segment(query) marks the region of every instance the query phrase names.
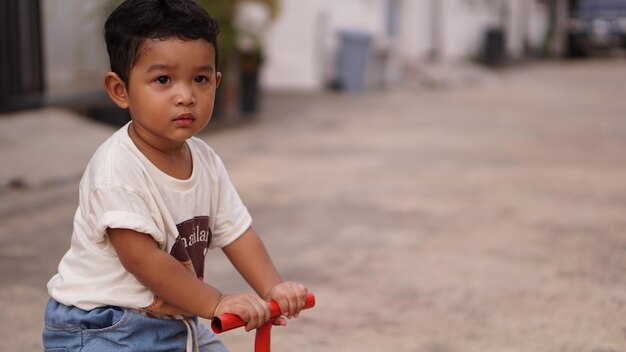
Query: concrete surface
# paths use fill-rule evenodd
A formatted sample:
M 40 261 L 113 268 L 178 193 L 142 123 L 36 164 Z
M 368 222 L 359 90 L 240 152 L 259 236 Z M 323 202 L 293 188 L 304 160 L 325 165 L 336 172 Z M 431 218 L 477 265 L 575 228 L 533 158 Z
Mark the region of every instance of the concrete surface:
M 104 141 L 111 134 L 111 128 L 105 125 L 97 124 L 71 112 L 56 108 L 47 108 L 42 110 L 18 112 L 1 116 L 0 124 L 0 159 L 2 168 L 0 168 L 0 187 L 23 185 L 21 186 L 40 187 L 46 183 L 59 182 L 69 177 L 80 178 L 82 171 L 94 151 L 93 147 Z
M 532 65 L 502 72 L 480 85 L 447 86 L 443 89 L 405 89 L 361 95 L 305 94 L 271 94 L 264 102 L 264 112 L 255 121 L 201 135 L 221 154 L 280 271 L 287 278 L 303 281 L 318 297 L 318 306 L 284 328 L 273 331 L 273 351 L 401 351 L 405 352 L 508 351 L 610 352 L 626 351 L 626 114 L 623 101 L 626 96 L 626 63 L 623 59 Z M 0 118 L 0 161 L 3 184 L 21 174 L 26 180 L 0 190 L 0 351 L 41 351 L 42 308 L 47 298 L 45 285 L 69 243 L 72 215 L 76 206 L 76 181 L 89 155 L 112 130 L 57 110 L 43 110 Z M 218 251 L 208 256 L 206 278 L 225 291 L 244 289 L 244 285 Z M 252 334 L 234 332 L 223 337 L 233 351 L 252 351 Z

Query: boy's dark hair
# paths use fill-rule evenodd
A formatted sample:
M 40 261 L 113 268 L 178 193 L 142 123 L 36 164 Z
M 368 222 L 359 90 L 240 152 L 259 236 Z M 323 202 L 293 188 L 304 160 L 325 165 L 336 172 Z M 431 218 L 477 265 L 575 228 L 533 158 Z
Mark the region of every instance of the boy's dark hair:
M 117 74 L 127 85 L 131 68 L 137 63 L 142 45 L 146 39 L 165 39 L 174 37 L 184 40 L 204 39 L 213 45 L 215 53 L 215 65 L 217 66 L 218 55 L 217 44 L 218 24 L 204 9 L 193 0 L 125 0 L 111 13 L 105 24 L 105 40 L 109 57 L 111 70 Z

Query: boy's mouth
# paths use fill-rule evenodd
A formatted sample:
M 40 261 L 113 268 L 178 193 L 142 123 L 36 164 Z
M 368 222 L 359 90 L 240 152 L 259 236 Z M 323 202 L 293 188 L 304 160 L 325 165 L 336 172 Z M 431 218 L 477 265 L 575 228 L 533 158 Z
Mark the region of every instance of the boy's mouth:
M 173 120 L 177 126 L 182 127 L 188 126 L 192 124 L 195 119 L 192 114 L 182 114 L 177 117 Z

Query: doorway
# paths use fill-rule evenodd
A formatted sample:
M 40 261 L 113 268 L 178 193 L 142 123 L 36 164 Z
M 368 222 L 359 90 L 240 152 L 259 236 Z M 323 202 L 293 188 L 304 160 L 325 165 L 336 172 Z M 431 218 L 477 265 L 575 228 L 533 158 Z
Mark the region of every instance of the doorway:
M 43 101 L 43 92 L 44 88 L 40 12 L 40 5 L 39 0 L 1 0 L 0 5 L 0 78 L 0 112 L 10 111 L 41 106 Z

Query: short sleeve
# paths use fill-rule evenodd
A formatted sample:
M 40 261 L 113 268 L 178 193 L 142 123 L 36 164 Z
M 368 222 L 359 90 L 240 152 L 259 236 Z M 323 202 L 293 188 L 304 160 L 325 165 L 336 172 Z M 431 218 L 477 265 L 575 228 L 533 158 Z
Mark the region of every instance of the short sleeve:
M 225 167 L 219 156 L 215 155 L 215 169 L 217 173 L 218 183 L 217 187 L 218 193 L 214 229 L 212 229 L 213 235 L 213 240 L 211 243 L 211 248 L 220 248 L 228 245 L 241 236 L 251 226 L 252 220 L 248 211 L 231 182 Z
M 127 189 L 121 186 L 113 186 L 109 187 L 99 188 L 92 192 L 90 201 L 91 205 L 90 219 L 96 230 L 97 242 L 104 241 L 107 228 L 119 228 L 128 229 L 151 235 L 162 248 L 166 241 L 163 232 L 158 228 L 157 223 L 153 215 L 154 212 L 148 200 L 135 191 Z

